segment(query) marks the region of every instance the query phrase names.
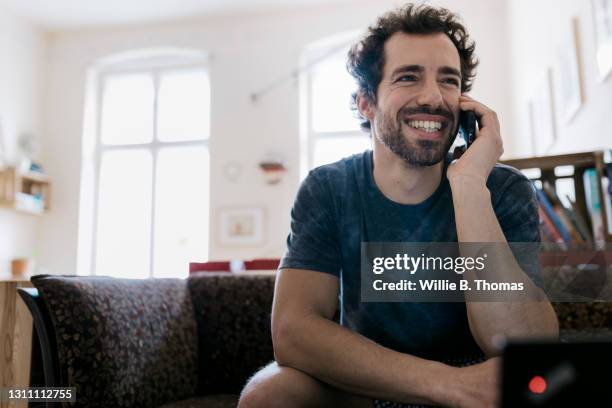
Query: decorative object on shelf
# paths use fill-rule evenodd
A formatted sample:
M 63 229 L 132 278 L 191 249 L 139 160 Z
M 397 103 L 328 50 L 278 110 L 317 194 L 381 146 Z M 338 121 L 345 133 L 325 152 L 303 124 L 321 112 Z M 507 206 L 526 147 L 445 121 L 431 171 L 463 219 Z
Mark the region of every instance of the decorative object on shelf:
M 612 0 L 593 0 L 594 25 L 595 29 L 596 47 L 596 56 L 601 80 L 605 80 L 612 71 Z
M 563 40 L 557 48 L 557 60 L 555 72 L 555 88 L 556 104 L 558 111 L 559 123 L 563 122 L 569 123 L 578 112 L 583 102 L 583 96 L 580 72 L 578 41 L 578 18 L 573 18 L 562 38 Z
M 22 157 L 17 168 L 17 171 L 22 174 L 33 173 L 43 175 L 45 174 L 42 165 L 39 164 L 26 157 Z
M 551 83 L 551 71 L 548 67 L 545 73 L 535 87 L 535 92 L 532 97 L 531 103 L 532 109 L 531 117 L 533 121 L 532 126 L 532 136 L 536 155 L 542 155 L 549 151 L 555 140 L 555 131 L 554 112 Z
M 221 245 L 261 245 L 264 241 L 264 212 L 263 208 L 253 207 L 229 207 L 219 209 L 219 240 Z
M 271 185 L 278 184 L 282 179 L 287 170 L 282 155 L 275 153 L 268 153 L 264 159 L 260 161 L 259 166 L 263 173 L 267 184 Z
M 33 261 L 27 258 L 16 258 L 11 261 L 11 273 L 13 277 L 27 277 L 33 273 L 34 265 Z

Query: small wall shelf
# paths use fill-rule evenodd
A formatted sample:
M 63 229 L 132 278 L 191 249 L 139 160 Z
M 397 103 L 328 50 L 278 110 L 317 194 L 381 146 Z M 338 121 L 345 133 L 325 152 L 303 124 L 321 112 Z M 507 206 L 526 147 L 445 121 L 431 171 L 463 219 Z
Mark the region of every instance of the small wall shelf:
M 27 172 L 23 173 L 18 171 L 14 168 L 7 168 L 0 171 L 0 205 L 23 212 L 36 215 L 41 215 L 50 208 L 50 179 L 47 175 L 36 172 Z

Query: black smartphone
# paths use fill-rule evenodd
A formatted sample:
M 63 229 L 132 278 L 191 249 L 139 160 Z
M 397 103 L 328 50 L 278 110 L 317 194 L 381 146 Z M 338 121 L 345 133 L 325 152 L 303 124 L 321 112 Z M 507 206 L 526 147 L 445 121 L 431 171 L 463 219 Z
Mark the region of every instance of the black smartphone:
M 475 113 L 472 111 L 461 111 L 459 118 L 459 133 L 465 141 L 466 147 L 467 149 L 476 138 L 476 130 L 477 122 Z

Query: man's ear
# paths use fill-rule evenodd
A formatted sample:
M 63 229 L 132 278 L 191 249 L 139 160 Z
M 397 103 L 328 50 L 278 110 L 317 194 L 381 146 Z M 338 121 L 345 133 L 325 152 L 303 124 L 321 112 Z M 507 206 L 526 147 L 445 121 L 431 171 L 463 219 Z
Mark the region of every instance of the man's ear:
M 367 119 L 371 122 L 373 121 L 375 114 L 375 108 L 374 103 L 368 96 L 363 93 L 359 93 L 357 97 L 357 107 L 361 115 Z

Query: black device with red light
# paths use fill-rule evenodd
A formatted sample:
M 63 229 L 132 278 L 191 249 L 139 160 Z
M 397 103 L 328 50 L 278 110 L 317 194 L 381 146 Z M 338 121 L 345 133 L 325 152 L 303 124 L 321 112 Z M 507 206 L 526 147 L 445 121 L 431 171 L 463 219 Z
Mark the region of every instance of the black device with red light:
M 556 407 L 612 407 L 612 342 L 602 340 L 601 342 L 577 343 L 544 342 L 536 343 L 510 343 L 504 350 L 502 364 L 502 408 Z

